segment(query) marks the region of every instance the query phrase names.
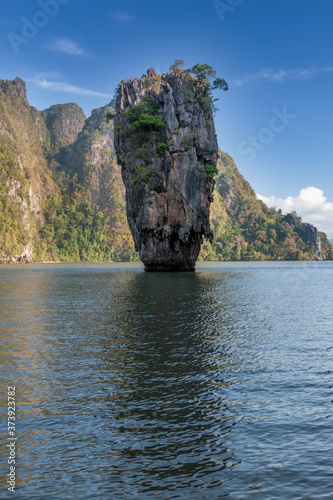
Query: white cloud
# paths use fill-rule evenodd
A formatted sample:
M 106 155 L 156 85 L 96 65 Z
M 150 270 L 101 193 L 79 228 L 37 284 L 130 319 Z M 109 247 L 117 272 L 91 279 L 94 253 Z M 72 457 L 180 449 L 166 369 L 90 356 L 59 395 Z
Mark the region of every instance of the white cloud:
M 264 69 L 255 73 L 247 75 L 240 79 L 233 82 L 233 86 L 241 86 L 251 81 L 256 80 L 265 80 L 273 82 L 282 83 L 286 81 L 290 81 L 294 80 L 303 81 L 316 77 L 322 74 L 329 73 L 333 73 L 333 66 L 314 67 L 315 66 L 310 68 L 286 69 L 275 70 L 271 69 Z
M 33 83 L 42 88 L 47 89 L 53 91 L 63 92 L 72 94 L 92 96 L 99 97 L 105 97 L 111 99 L 112 95 L 110 94 L 103 93 L 77 86 L 71 85 L 61 81 L 52 81 L 46 76 L 42 75 L 38 75 L 33 78 L 25 78 L 25 80 Z
M 121 23 L 127 23 L 133 20 L 134 18 L 135 17 L 126 11 L 116 11 L 111 15 L 113 15 L 113 19 Z
M 53 50 L 66 53 L 67 54 L 79 56 L 84 55 L 84 50 L 79 46 L 77 42 L 74 41 L 67 38 L 58 38 L 51 46 L 50 44 L 50 49 Z
M 302 217 L 304 221 L 312 224 L 317 227 L 320 231 L 326 232 L 329 238 L 333 238 L 333 202 L 329 202 L 324 194 L 323 190 L 313 187 L 308 187 L 301 190 L 298 195 L 294 197 L 290 196 L 285 199 L 273 197 L 275 196 L 266 197 L 256 193 L 257 198 L 261 200 L 270 207 L 274 207 L 282 210 L 283 213 L 288 213 L 292 211 L 296 211 L 298 215 Z

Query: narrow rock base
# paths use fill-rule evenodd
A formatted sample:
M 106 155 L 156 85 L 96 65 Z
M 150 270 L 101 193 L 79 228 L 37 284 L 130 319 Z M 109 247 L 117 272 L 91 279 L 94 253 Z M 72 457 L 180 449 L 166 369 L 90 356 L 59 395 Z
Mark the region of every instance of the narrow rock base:
M 144 271 L 149 272 L 194 272 L 195 270 L 195 268 L 181 268 L 169 267 L 171 268 L 163 267 L 155 267 L 149 268 L 145 267 Z
M 143 238 L 143 243 L 139 252 L 140 257 L 145 267 L 145 271 L 152 272 L 173 272 L 194 271 L 196 262 L 200 251 L 202 237 L 192 231 L 190 236 L 185 243 L 178 238 L 177 230 L 168 238 L 161 239 L 159 235 L 152 232 Z

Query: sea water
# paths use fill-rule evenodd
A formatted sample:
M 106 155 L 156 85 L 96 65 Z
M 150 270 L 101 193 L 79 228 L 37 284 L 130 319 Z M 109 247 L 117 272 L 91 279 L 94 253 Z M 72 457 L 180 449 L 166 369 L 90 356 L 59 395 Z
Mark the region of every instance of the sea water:
M 141 264 L 84 264 L 16 265 L 0 266 L 1 443 L 1 498 L 10 498 L 5 479 L 8 472 L 7 387 L 16 386 L 16 498 L 191 499 L 333 499 L 333 262 L 266 263 L 199 263 L 195 273 L 144 273 Z

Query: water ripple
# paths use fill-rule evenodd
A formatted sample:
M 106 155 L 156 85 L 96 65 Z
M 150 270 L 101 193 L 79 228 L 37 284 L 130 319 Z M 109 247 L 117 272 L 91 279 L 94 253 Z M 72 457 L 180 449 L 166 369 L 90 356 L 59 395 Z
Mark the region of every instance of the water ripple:
M 0 269 L 1 379 L 3 387 L 16 384 L 18 409 L 18 498 L 189 499 L 315 499 L 332 498 L 332 459 L 333 352 L 332 331 L 333 307 L 331 282 L 333 267 L 331 263 L 235 263 L 199 266 L 197 273 L 144 273 L 134 266 L 109 265 L 4 266 Z M 0 405 L 3 418 L 7 407 L 3 399 Z M 2 447 L 1 456 L 5 465 L 7 451 Z M 6 485 L 3 479 L 1 486 L 4 493 Z

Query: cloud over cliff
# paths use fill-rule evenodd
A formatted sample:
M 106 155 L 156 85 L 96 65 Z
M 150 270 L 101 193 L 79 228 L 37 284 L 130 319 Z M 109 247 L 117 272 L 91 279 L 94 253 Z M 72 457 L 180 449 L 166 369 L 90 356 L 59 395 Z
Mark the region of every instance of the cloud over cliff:
M 274 207 L 281 210 L 285 213 L 295 211 L 308 222 L 316 226 L 321 231 L 326 232 L 329 238 L 333 238 L 333 202 L 329 202 L 324 194 L 324 190 L 312 186 L 301 189 L 297 196 L 290 196 L 285 199 L 273 196 L 267 197 L 256 193 L 257 198 L 261 200 L 270 207 Z

